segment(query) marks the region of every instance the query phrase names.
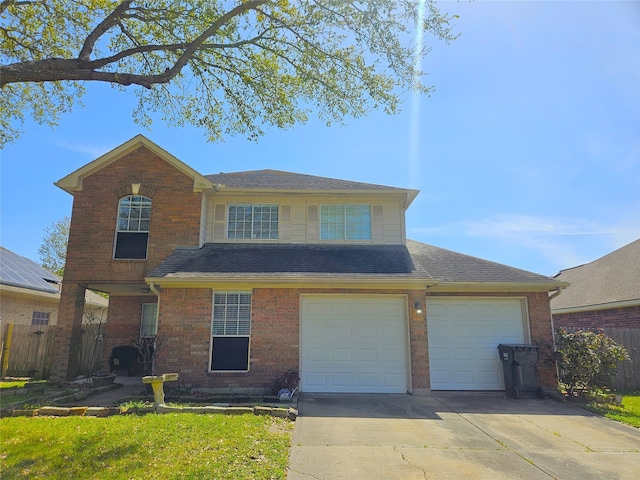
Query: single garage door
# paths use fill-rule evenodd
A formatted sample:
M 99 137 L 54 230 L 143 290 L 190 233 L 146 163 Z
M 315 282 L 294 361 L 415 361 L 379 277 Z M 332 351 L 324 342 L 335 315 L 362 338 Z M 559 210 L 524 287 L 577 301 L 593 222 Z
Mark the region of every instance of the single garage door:
M 342 296 L 302 296 L 301 341 L 301 392 L 384 393 L 407 393 L 407 331 L 405 315 L 405 297 L 362 297 Z
M 442 298 L 444 299 L 426 299 L 431 386 L 432 390 L 504 390 L 503 368 L 496 347 L 501 343 L 523 343 L 525 339 L 522 303 L 519 299 Z

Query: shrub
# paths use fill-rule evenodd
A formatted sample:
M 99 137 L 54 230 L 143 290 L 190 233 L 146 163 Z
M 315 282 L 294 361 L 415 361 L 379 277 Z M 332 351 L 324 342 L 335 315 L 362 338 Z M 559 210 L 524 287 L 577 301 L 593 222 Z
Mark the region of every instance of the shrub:
M 568 395 L 572 396 L 581 391 L 591 393 L 610 386 L 611 379 L 615 376 L 618 362 L 629 359 L 627 350 L 602 332 L 595 332 L 587 330 L 579 330 L 571 333 L 562 328 L 557 331 L 556 344 L 556 358 L 559 370 L 560 381 L 566 389 Z

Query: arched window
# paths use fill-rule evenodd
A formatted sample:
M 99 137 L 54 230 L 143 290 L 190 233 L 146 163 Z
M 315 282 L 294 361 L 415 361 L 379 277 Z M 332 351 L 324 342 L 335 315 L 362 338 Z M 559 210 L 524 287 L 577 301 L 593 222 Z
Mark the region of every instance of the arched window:
M 122 198 L 119 202 L 114 258 L 119 259 L 146 259 L 147 255 L 147 249 L 152 203 L 150 198 L 143 196 L 133 195 Z

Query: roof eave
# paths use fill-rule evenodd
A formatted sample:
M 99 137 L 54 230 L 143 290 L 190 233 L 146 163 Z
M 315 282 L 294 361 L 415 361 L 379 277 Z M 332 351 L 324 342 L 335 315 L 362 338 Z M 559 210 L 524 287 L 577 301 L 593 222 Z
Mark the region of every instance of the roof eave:
M 270 287 L 295 288 L 307 288 L 320 286 L 324 288 L 357 288 L 361 289 L 372 288 L 378 289 L 383 288 L 422 289 L 435 283 L 431 278 L 409 276 L 405 277 L 385 275 L 355 275 L 349 274 L 328 276 L 324 274 L 315 275 L 311 274 L 207 274 L 192 273 L 188 275 L 173 274 L 162 277 L 146 277 L 145 280 L 148 284 L 152 284 L 166 288 L 210 288 L 220 284 L 231 285 L 247 285 L 254 286 L 264 284 Z
M 588 305 L 586 305 L 558 308 L 552 308 L 551 310 L 552 314 L 562 314 L 577 313 L 600 310 L 604 310 L 616 308 L 623 308 L 627 307 L 640 306 L 640 298 L 628 300 Z
M 457 282 L 443 281 L 427 288 L 427 292 L 532 292 L 536 291 L 543 292 L 548 292 L 564 288 L 569 285 L 568 283 L 552 281 L 546 282 Z

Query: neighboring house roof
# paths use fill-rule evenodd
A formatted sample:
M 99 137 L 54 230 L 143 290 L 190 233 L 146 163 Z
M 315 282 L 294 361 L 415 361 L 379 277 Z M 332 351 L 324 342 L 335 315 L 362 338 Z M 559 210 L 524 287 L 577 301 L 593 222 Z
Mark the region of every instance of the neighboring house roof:
M 21 256 L 3 247 L 0 247 L 0 284 L 32 290 L 57 294 L 59 291 L 60 277 L 51 273 L 30 259 Z
M 49 296 L 52 300 L 60 297 L 60 286 L 63 279 L 57 275 L 50 272 L 28 258 L 19 255 L 3 247 L 0 247 L 0 285 L 10 287 L 2 290 L 10 291 L 14 293 L 22 291 L 25 295 L 28 291 L 42 295 L 41 291 L 54 296 Z M 95 307 L 104 308 L 108 308 L 108 300 L 100 295 L 88 289 L 85 295 L 85 302 Z
M 590 263 L 561 271 L 553 278 L 572 284 L 559 295 L 551 300 L 551 308 L 553 313 L 568 313 L 572 311 L 580 311 L 604 309 L 625 306 L 640 305 L 640 239 Z
M 546 291 L 561 287 L 561 283 L 547 277 L 409 240 L 406 245 L 350 245 L 209 243 L 198 249 L 179 248 L 169 257 L 150 273 L 146 281 L 162 283 L 186 283 L 196 280 L 230 280 L 301 278 L 326 279 L 350 278 L 364 282 L 375 280 L 420 282 L 423 287 L 462 285 L 489 284 L 493 286 L 508 286 L 511 290 L 519 285 L 523 288 L 540 288 Z

